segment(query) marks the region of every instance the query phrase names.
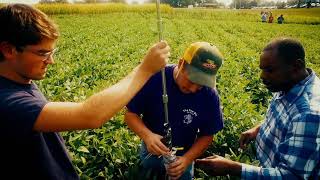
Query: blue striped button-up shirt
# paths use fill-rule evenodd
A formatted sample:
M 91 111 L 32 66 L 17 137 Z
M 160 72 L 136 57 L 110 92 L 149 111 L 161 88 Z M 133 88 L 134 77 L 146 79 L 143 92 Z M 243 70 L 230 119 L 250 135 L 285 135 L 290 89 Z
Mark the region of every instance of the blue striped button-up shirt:
M 288 93 L 275 93 L 268 109 L 264 123 L 261 126 L 258 134 L 256 138 L 257 157 L 260 162 L 261 167 L 257 167 L 249 165 L 242 164 L 242 170 L 241 177 L 244 179 L 288 179 L 292 180 L 297 179 L 318 179 L 320 176 L 319 164 L 320 158 L 320 81 L 313 71 L 309 70 L 310 75 L 292 88 Z

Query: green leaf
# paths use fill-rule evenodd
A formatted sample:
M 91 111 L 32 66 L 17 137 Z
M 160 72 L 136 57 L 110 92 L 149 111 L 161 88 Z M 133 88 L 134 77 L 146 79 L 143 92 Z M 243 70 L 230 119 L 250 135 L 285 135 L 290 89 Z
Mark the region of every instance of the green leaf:
M 89 153 L 89 150 L 85 147 L 84 146 L 80 146 L 77 150 L 77 151 L 82 152 Z

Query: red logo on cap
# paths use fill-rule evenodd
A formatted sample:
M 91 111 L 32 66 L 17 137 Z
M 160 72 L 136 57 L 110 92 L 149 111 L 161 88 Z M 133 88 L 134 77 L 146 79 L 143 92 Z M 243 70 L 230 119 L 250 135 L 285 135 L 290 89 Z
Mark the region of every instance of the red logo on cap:
M 203 67 L 210 69 L 215 69 L 216 67 L 217 66 L 213 63 L 208 62 L 206 63 L 201 64 L 203 65 Z

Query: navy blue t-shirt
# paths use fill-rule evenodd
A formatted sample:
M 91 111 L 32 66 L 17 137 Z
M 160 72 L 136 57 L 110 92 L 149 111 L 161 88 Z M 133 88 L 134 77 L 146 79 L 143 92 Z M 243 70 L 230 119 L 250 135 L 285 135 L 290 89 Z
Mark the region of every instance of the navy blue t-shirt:
M 0 153 L 0 161 L 2 164 L 0 170 L 1 177 L 7 177 L 10 179 L 66 179 L 79 179 L 79 178 L 72 164 L 65 148 L 64 142 L 62 138 L 58 133 L 52 132 L 45 133 L 33 131 L 33 127 L 37 118 L 47 101 L 36 85 L 34 83 L 27 85 L 23 84 L 19 84 L 0 76 L 0 138 L 1 142 Z
M 169 100 L 168 105 L 169 122 L 172 130 L 172 144 L 176 147 L 184 147 L 184 151 L 181 151 L 178 155 L 184 154 L 193 144 L 198 136 L 213 135 L 223 128 L 223 121 L 219 98 L 216 90 L 205 86 L 195 93 L 185 94 L 181 92 L 173 77 L 173 71 L 175 66 L 167 66 L 165 70 L 167 86 L 167 92 Z M 160 71 L 152 77 L 145 85 L 139 93 L 131 100 L 127 106 L 128 110 L 139 115 L 142 115 L 142 119 L 146 126 L 153 132 L 157 134 L 164 135 L 164 114 L 162 98 L 162 79 Z

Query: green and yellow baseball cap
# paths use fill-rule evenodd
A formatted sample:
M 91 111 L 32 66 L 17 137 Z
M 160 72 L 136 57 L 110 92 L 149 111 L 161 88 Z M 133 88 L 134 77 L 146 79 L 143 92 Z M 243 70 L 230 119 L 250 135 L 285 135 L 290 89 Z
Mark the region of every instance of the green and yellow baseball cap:
M 221 67 L 223 59 L 224 59 L 217 47 L 207 42 L 196 42 L 194 43 L 193 43 L 188 47 L 184 53 L 183 58 L 186 63 L 185 62 L 185 66 L 188 76 L 189 80 L 194 83 L 204 86 L 209 86 L 207 87 L 215 88 L 216 82 L 216 75 L 219 68 Z

